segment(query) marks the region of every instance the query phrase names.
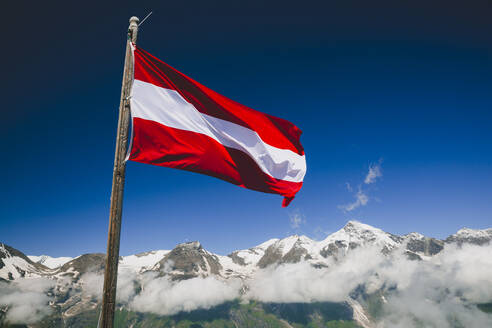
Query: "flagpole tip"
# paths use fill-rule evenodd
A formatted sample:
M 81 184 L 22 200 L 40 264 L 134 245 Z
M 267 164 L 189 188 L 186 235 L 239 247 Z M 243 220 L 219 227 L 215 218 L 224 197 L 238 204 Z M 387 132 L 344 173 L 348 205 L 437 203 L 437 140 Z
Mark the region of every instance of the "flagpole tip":
M 130 25 L 130 26 L 134 25 L 138 25 L 139 21 L 139 18 L 135 16 L 133 16 L 129 19 Z

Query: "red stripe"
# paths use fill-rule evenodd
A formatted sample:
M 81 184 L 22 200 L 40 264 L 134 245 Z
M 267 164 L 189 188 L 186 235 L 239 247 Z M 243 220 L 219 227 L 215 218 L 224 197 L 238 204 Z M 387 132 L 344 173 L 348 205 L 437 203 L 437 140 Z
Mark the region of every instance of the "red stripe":
M 206 135 L 178 129 L 171 128 L 156 122 L 139 118 L 133 118 L 133 145 L 129 159 L 133 161 L 195 172 L 213 176 L 245 188 L 270 193 L 280 194 L 288 198 L 284 205 L 286 206 L 302 186 L 302 182 L 292 182 L 276 179 L 263 172 L 253 159 L 246 154 L 238 150 L 226 147 Z
M 175 90 L 199 111 L 205 114 L 218 118 L 229 121 L 248 128 L 258 133 L 262 140 L 270 145 L 278 148 L 291 150 L 303 156 L 304 151 L 299 139 L 302 132 L 298 127 L 288 121 L 251 109 L 213 91 L 190 78 L 140 48 L 136 48 L 134 52 L 135 58 L 135 79 L 150 83 L 165 88 Z

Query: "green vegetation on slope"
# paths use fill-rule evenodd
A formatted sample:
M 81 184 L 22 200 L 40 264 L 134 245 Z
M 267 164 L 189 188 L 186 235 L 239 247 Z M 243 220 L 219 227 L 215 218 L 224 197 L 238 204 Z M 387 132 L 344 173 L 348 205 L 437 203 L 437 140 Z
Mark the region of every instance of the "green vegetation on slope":
M 149 313 L 134 312 L 123 309 L 117 309 L 115 316 L 115 327 L 120 328 L 132 327 L 137 328 L 255 328 L 285 328 L 290 326 L 296 328 L 355 328 L 359 327 L 352 319 L 352 313 L 350 307 L 343 303 L 293 303 L 289 304 L 250 302 L 242 305 L 239 301 L 225 303 L 210 309 L 202 309 L 189 312 L 183 312 L 170 316 L 165 316 Z M 69 318 L 61 319 L 61 313 L 57 311 L 40 322 L 29 327 L 42 328 L 52 328 L 65 327 L 76 328 L 97 327 L 99 307 L 93 310 L 82 312 Z M 0 324 L 0 328 L 6 327 L 10 328 L 27 326 L 10 326 Z
M 482 311 L 486 313 L 492 313 L 492 303 L 484 303 L 482 304 L 477 304 L 477 307 Z

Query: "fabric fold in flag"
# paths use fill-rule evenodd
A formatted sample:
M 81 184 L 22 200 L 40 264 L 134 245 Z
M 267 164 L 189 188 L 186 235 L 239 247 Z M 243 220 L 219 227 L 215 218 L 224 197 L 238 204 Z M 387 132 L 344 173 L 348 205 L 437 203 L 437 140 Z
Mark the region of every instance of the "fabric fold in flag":
M 303 148 L 300 142 L 301 130 L 288 121 L 249 108 L 223 96 L 193 80 L 140 48 L 133 46 L 134 70 L 134 79 L 130 99 L 133 128 L 129 160 L 166 167 L 181 169 L 213 176 L 245 188 L 284 196 L 283 207 L 287 206 L 301 188 L 306 170 L 306 162 Z

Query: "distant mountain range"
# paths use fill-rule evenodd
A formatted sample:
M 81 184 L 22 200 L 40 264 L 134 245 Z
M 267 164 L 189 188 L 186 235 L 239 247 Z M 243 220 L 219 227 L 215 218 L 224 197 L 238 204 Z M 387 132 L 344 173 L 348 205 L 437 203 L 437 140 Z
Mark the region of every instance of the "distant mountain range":
M 199 241 L 180 244 L 171 250 L 157 250 L 121 257 L 119 265 L 121 271 L 131 272 L 136 276 L 152 273 L 154 278 L 166 277 L 175 282 L 185 281 L 195 278 L 213 277 L 220 281 L 238 280 L 243 282 L 244 288 L 248 289 L 248 280 L 253 278 L 258 271 L 286 264 L 306 263 L 315 269 L 323 270 L 343 260 L 347 255 L 360 248 L 369 247 L 376 248 L 383 256 L 398 253 L 410 260 L 425 261 L 440 253 L 446 245 L 452 244 L 460 246 L 466 244 L 479 246 L 489 244 L 492 239 L 492 229 L 481 230 L 463 229 L 443 240 L 427 237 L 417 233 L 400 236 L 387 233 L 377 228 L 355 221 L 349 221 L 343 228 L 320 241 L 316 241 L 304 236 L 295 235 L 282 239 L 272 239 L 252 248 L 235 251 L 226 256 L 212 253 L 203 248 Z M 83 295 L 81 277 L 89 273 L 101 276 L 104 271 L 105 254 L 86 254 L 76 257 L 27 256 L 17 249 L 0 243 L 0 282 L 10 284 L 21 279 L 46 278 L 57 283 L 47 291 L 51 298 L 50 305 L 53 310 L 41 323 L 31 323 L 31 326 L 48 327 L 68 327 L 66 322 L 71 322 L 70 327 L 84 326 L 82 318 L 95 319 L 99 302 L 96 294 L 89 297 Z M 335 320 L 331 327 L 347 327 L 351 326 L 374 327 L 373 316 L 367 306 L 357 300 L 357 292 L 353 291 L 355 296 L 337 305 L 331 304 L 345 315 L 330 317 L 324 313 L 320 320 Z M 273 305 L 262 305 L 261 309 L 253 308 L 278 321 L 279 326 L 291 327 L 296 326 L 286 318 L 279 315 L 281 306 L 276 304 L 275 311 L 267 307 Z M 233 323 L 238 328 L 244 306 L 253 306 L 241 304 L 237 305 L 239 312 L 228 309 L 228 316 L 225 320 Z M 121 307 L 118 314 L 130 321 L 136 327 L 146 321 Z M 0 305 L 0 325 L 8 319 L 9 306 Z M 311 319 L 324 312 L 316 308 L 312 314 L 306 310 Z M 257 326 L 271 327 L 264 322 Z M 199 327 L 208 325 L 201 323 L 196 323 Z M 62 280 L 69 283 L 61 284 Z

